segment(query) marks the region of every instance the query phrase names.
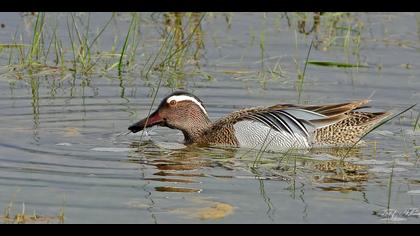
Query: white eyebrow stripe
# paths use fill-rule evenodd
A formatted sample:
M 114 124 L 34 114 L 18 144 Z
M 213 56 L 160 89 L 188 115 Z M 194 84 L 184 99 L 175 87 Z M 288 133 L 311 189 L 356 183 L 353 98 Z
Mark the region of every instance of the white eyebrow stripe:
M 204 114 L 208 115 L 207 112 L 203 106 L 198 100 L 193 97 L 185 95 L 175 95 L 173 96 L 172 96 L 167 99 L 167 103 L 169 103 L 173 100 L 175 100 L 177 102 L 184 101 L 188 100 L 193 102 L 200 107 L 200 108 L 204 113 Z

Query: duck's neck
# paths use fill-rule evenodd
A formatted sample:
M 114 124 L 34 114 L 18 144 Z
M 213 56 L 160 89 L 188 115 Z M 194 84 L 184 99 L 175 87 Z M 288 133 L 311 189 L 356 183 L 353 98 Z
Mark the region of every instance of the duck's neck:
M 194 122 L 190 122 L 192 123 L 187 128 L 180 130 L 183 132 L 186 144 L 199 143 L 204 139 L 204 134 L 206 130 L 210 128 L 212 124 L 210 120 L 207 115 L 203 116 L 195 117 Z

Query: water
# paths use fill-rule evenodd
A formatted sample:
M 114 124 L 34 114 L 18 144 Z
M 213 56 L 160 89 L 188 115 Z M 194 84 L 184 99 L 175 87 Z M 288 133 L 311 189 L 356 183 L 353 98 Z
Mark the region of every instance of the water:
M 367 135 L 365 146 L 351 152 L 347 160 L 348 167 L 336 168 L 334 160 L 340 159 L 340 150 L 309 152 L 295 158 L 280 153 L 267 153 L 262 156 L 261 163 L 254 163 L 257 153 L 246 150 L 214 147 L 184 147 L 181 132 L 160 127 L 149 130 L 146 136 L 125 134 L 129 125 L 148 114 L 154 91 L 135 69 L 120 81 L 114 72 L 73 77 L 71 73 L 28 76 L 24 72 L 21 80 L 7 70 L 8 53 L 3 49 L 0 85 L 0 209 L 7 209 L 12 201 L 11 216 L 20 213 L 24 202 L 26 215 L 57 216 L 64 210 L 64 223 L 360 223 L 420 223 L 417 215 L 402 214 L 384 220 L 384 214 L 374 214 L 390 208 L 402 211 L 420 207 L 419 131 L 413 131 L 413 125 L 418 113 L 418 107 Z M 420 101 L 419 38 L 417 34 L 416 15 L 412 13 L 384 14 L 358 14 L 353 16 L 363 22 L 359 54 L 361 62 L 369 64 L 370 68 L 346 69 L 307 65 L 301 94 L 296 89 L 297 70 L 294 58 L 302 71 L 312 35 L 305 36 L 288 27 L 285 19 L 281 14 L 233 13 L 228 24 L 223 14 L 209 14 L 202 24 L 203 42 L 200 70 L 209 74 L 215 79 L 209 80 L 202 74 L 184 77 L 184 87 L 203 99 L 212 121 L 238 108 L 282 103 L 332 103 L 371 97 L 373 106 L 379 110 L 399 111 Z M 140 68 L 146 56 L 156 54 L 162 41 L 159 34 L 164 27 L 161 21 L 155 22 L 146 14 L 142 14 L 141 42 L 137 51 Z M 0 30 L 1 43 L 10 43 L 16 29 L 23 31 L 27 41 L 31 39 L 31 28 L 26 26 L 29 16 L 23 18 L 17 13 L 0 13 L 0 22 L 7 26 Z M 310 60 L 335 61 L 355 63 L 357 57 L 338 46 L 325 51 L 321 48 L 311 50 Z M 129 14 L 121 14 L 117 19 L 115 28 L 124 36 L 130 22 Z M 103 26 L 111 14 L 95 13 L 92 17 L 92 30 Z M 104 50 L 109 50 L 114 41 L 113 30 L 106 30 L 101 45 Z M 164 81 L 158 92 L 156 104 L 172 90 L 170 81 Z M 62 26 L 58 32 L 64 39 L 66 35 L 65 20 L 67 15 L 61 12 L 57 18 Z M 281 71 L 281 76 L 269 75 L 258 77 L 262 64 L 268 70 Z M 388 182 L 392 173 L 392 185 L 390 199 Z M 265 60 L 261 63 L 261 44 L 262 40 Z M 159 76 L 152 74 L 151 80 L 157 81 Z M 123 39 L 119 37 L 117 48 L 122 44 Z M 274 70 L 276 64 L 281 66 L 281 70 Z M 59 221 L 53 217 L 51 222 Z

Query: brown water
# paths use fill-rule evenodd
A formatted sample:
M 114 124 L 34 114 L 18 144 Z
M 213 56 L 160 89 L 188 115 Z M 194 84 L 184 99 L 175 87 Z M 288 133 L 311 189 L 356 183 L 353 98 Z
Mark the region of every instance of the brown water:
M 0 209 L 7 209 L 12 201 L 11 215 L 21 213 L 23 202 L 26 214 L 37 214 L 43 216 L 56 216 L 64 209 L 65 223 L 337 223 L 385 223 L 390 222 L 419 223 L 419 218 L 414 214 L 420 206 L 420 186 L 419 159 L 420 131 L 413 128 L 419 109 L 415 108 L 374 131 L 365 138 L 366 146 L 351 151 L 346 160 L 346 166 L 337 168 L 333 162 L 343 156 L 343 150 L 314 151 L 298 155 L 275 153 L 264 153 L 259 163 L 255 161 L 259 151 L 235 149 L 184 147 L 181 132 L 160 127 L 149 130 L 146 136 L 124 134 L 131 123 L 147 115 L 152 101 L 153 87 L 159 79 L 158 73 L 151 75 L 150 82 L 141 77 L 138 69 L 123 75 L 121 81 L 114 71 L 73 77 L 72 73 L 32 75 L 24 74 L 20 80 L 10 74 L 8 64 L 8 51 L 3 49 L 0 53 L 2 62 L 0 81 Z M 297 67 L 294 58 L 302 71 L 313 33 L 306 36 L 287 24 L 286 17 L 281 14 L 235 13 L 226 15 L 216 13 L 207 15 L 201 25 L 202 41 L 204 45 L 200 52 L 199 70 L 211 76 L 210 80 L 202 73 L 185 76 L 180 86 L 194 93 L 204 101 L 210 116 L 214 120 L 242 107 L 288 103 L 332 103 L 371 97 L 373 106 L 379 110 L 399 111 L 420 101 L 420 45 L 418 31 L 419 16 L 413 13 L 383 14 L 356 14 L 352 17 L 363 23 L 360 35 L 360 46 L 356 54 L 348 53 L 342 45 L 346 34 L 339 34 L 335 46 L 323 50 L 323 46 L 311 49 L 310 60 L 343 62 L 368 64 L 369 68 L 342 68 L 307 65 L 301 93 L 296 90 Z M 148 55 L 156 55 L 161 42 L 162 16 L 143 13 L 141 17 L 141 42 L 136 52 L 140 70 Z M 33 32 L 27 26 L 28 16 L 23 17 L 17 13 L 0 13 L 0 22 L 6 25 L 0 31 L 1 44 L 11 43 L 15 31 L 23 32 L 29 41 Z M 385 220 L 373 212 L 388 209 L 388 205 L 399 212 L 413 207 L 412 216 L 398 216 Z M 131 19 L 128 13 L 117 16 L 115 29 L 124 36 Z M 91 16 L 92 31 L 105 24 L 111 14 L 96 13 Z M 157 100 L 176 89 L 170 80 L 164 80 L 157 94 Z M 109 50 L 114 41 L 114 30 L 107 30 L 101 42 L 102 50 Z M 63 28 L 58 31 L 65 39 L 66 33 L 65 23 L 68 15 L 59 13 L 57 18 Z M 275 72 L 261 74 L 261 67 Z M 123 39 L 122 35 L 118 40 L 117 48 L 121 47 Z M 191 63 L 185 70 L 195 67 Z M 290 12 L 289 18 L 297 16 Z

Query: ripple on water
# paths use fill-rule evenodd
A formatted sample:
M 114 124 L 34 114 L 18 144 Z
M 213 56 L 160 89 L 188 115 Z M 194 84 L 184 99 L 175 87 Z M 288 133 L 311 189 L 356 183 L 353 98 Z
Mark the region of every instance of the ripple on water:
M 101 147 L 98 147 L 90 149 L 91 151 L 104 152 L 127 152 L 137 150 L 136 148 L 117 148 Z
M 418 190 L 411 190 L 407 192 L 407 194 L 414 195 L 420 195 L 420 189 Z
M 370 159 L 372 160 L 363 160 L 354 162 L 354 164 L 365 165 L 383 165 L 392 163 L 392 161 L 388 161 L 380 160 Z
M 56 146 L 72 146 L 72 144 L 70 143 L 57 143 Z
M 393 168 L 381 167 L 374 167 L 376 168 L 372 168 L 368 170 L 375 173 L 390 173 L 395 172 L 393 173 L 398 172 L 404 172 L 409 171 L 405 168 L 397 167 Z

